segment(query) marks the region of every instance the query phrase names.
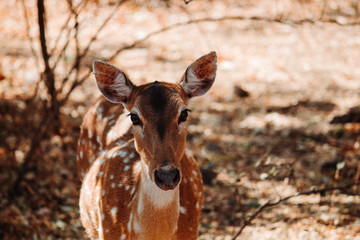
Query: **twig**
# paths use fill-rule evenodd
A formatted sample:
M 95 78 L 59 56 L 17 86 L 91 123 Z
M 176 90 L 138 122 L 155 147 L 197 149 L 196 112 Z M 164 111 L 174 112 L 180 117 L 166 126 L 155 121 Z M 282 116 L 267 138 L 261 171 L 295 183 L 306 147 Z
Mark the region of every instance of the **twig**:
M 203 22 L 212 22 L 232 20 L 237 20 L 244 21 L 246 20 L 275 22 L 283 24 L 287 24 L 291 23 L 292 24 L 299 25 L 307 23 L 311 23 L 314 24 L 318 22 L 333 23 L 343 26 L 351 26 L 360 24 L 360 22 L 355 22 L 346 24 L 337 22 L 336 20 L 329 20 L 317 21 L 309 19 L 297 20 L 281 19 L 265 17 L 255 16 L 251 17 L 235 16 L 227 16 L 220 18 L 206 18 L 191 20 L 174 24 L 149 33 L 142 38 L 120 48 L 109 57 L 102 60 L 107 61 L 111 61 L 122 52 L 133 48 L 139 45 L 147 40 L 153 36 L 160 34 L 181 26 Z M 64 105 L 68 99 L 71 93 L 75 88 L 83 83 L 86 78 L 90 75 L 92 70 L 90 68 L 81 80 L 75 80 L 63 99 L 60 101 L 60 105 Z M 74 65 L 63 81 L 67 81 L 67 79 L 74 70 Z
M 78 17 L 79 13 L 76 8 L 75 10 L 72 5 L 71 0 L 69 0 L 70 9 L 72 13 L 75 17 L 75 23 L 73 28 L 75 29 L 75 37 L 74 35 L 75 41 L 75 52 L 76 60 L 78 63 L 78 64 L 73 66 L 73 69 L 76 71 L 75 76 L 75 82 L 77 81 L 79 74 L 80 56 L 80 45 L 78 37 L 79 30 L 79 26 Z M 63 89 L 70 77 L 70 75 L 66 77 L 62 82 L 61 88 L 58 90 L 62 91 Z M 70 73 L 71 75 L 71 72 Z
M 113 55 L 106 59 L 107 62 L 113 59 L 120 53 L 125 50 L 131 49 L 132 48 L 147 40 L 151 37 L 158 34 L 171 30 L 177 27 L 193 24 L 201 22 L 212 22 L 232 20 L 238 20 L 242 21 L 246 20 L 259 21 L 278 22 L 277 23 L 287 24 L 291 23 L 292 24 L 299 25 L 307 23 L 312 23 L 314 24 L 318 22 L 330 23 L 334 23 L 338 24 L 342 26 L 349 26 L 356 25 L 360 24 L 360 22 L 347 23 L 347 24 L 337 22 L 336 20 L 330 20 L 332 19 L 327 20 L 317 21 L 310 19 L 296 20 L 284 19 L 280 19 L 267 17 L 255 16 L 251 17 L 237 16 L 227 16 L 220 18 L 204 18 L 192 20 L 187 21 L 174 24 L 155 31 L 148 34 L 146 36 L 139 40 L 134 41 L 133 43 L 125 46 L 117 50 Z
M 27 36 L 29 40 L 31 51 L 35 59 L 35 64 L 38 71 L 39 73 L 40 71 L 40 67 L 38 61 L 39 63 L 38 55 L 37 55 L 33 45 L 34 40 L 33 39 L 30 33 L 30 27 L 28 15 L 26 9 L 25 1 L 23 0 L 21 0 L 22 5 L 23 9 L 24 17 L 25 18 L 26 30 Z
M 96 41 L 100 33 L 104 28 L 117 11 L 118 7 L 126 1 L 127 0 L 120 0 L 116 5 L 113 10 L 111 14 L 106 18 L 102 24 L 97 30 L 96 32 L 90 40 L 88 44 L 85 48 L 81 53 L 77 55 L 75 61 L 73 65 L 62 81 L 64 83 L 66 83 L 68 80 L 73 71 L 79 68 L 81 61 L 86 55 L 94 42 Z M 76 82 L 76 79 L 73 81 Z
M 247 226 L 251 224 L 254 219 L 265 209 L 280 204 L 280 203 L 302 195 L 309 195 L 314 194 L 323 193 L 336 190 L 342 190 L 347 189 L 356 185 L 359 185 L 359 183 L 353 183 L 345 186 L 328 188 L 318 189 L 308 190 L 310 191 L 299 192 L 294 194 L 277 200 L 272 202 L 268 201 L 257 209 L 246 221 L 244 221 L 242 225 L 238 231 L 233 237 L 232 240 L 235 240 L 242 232 Z
M 188 4 L 194 0 L 184 0 L 184 3 L 187 4 Z
M 67 28 L 69 23 L 73 15 L 73 12 L 71 11 L 68 17 L 65 21 L 57 37 L 51 50 L 50 51 L 50 56 L 54 56 L 53 55 L 61 38 L 63 33 L 66 29 Z M 84 9 L 88 1 L 82 1 L 74 8 L 76 8 L 78 13 L 81 12 L 82 9 Z M 66 35 L 69 36 L 70 32 L 71 32 L 72 28 L 68 28 L 68 31 Z M 65 38 L 68 39 L 68 38 L 69 37 Z M 60 54 L 62 52 L 61 50 Z

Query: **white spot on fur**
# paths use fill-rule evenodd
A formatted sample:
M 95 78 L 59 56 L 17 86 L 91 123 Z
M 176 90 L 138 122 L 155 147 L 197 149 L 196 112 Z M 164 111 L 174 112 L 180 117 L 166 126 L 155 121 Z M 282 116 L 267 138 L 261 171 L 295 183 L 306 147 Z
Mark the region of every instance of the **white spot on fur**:
M 124 234 L 121 235 L 121 240 L 125 240 L 126 239 L 126 235 Z
M 128 154 L 127 153 L 126 151 L 119 150 L 121 151 L 115 152 L 110 156 L 114 157 L 118 157 L 119 156 L 123 158 L 124 157 Z
M 199 209 L 199 203 L 197 201 L 196 206 L 196 208 Z
M 109 119 L 112 119 L 116 117 L 116 114 L 111 114 L 113 115 L 109 116 Z
M 111 181 L 114 177 L 114 175 L 110 175 L 109 179 L 110 178 Z
M 186 208 L 185 208 L 181 206 L 180 207 L 179 209 L 181 214 L 186 214 Z
M 129 155 L 129 158 L 133 158 L 135 155 L 136 154 L 132 153 Z
M 103 176 L 104 173 L 101 171 L 99 172 L 98 172 L 97 176 L 99 177 Z
M 81 140 L 81 144 L 84 145 L 85 143 L 85 138 L 84 138 Z
M 125 188 L 125 190 L 129 190 L 130 186 L 128 184 Z
M 127 159 L 126 157 L 123 161 L 124 163 L 128 163 L 129 161 L 128 157 Z
M 79 157 L 82 158 L 83 158 L 83 153 L 80 149 L 79 153 Z
M 191 151 L 187 149 L 185 149 L 185 151 L 186 155 L 190 158 L 194 157 L 193 156 Z
M 105 194 L 105 190 L 102 190 L 101 195 L 104 196 Z
M 101 165 L 107 160 L 104 158 L 99 161 L 99 165 Z
M 119 188 L 123 186 L 123 183 L 119 183 L 118 186 Z
M 104 218 L 104 214 L 101 214 L 101 219 L 103 222 Z
M 128 165 L 124 167 L 124 171 L 128 171 L 130 169 L 130 165 L 129 167 Z
M 115 183 L 112 183 L 111 186 L 111 188 L 114 188 L 115 187 Z
M 92 136 L 92 132 L 90 128 L 88 131 L 88 137 L 91 138 L 92 138 L 93 134 Z M 90 141 L 90 143 L 91 143 L 91 142 Z
M 117 207 L 113 207 L 111 210 L 111 215 L 114 217 L 116 215 L 117 211 Z
M 197 176 L 198 175 L 196 171 L 194 169 L 192 172 L 194 176 Z
M 131 191 L 131 195 L 133 195 L 135 191 L 135 187 L 133 187 Z

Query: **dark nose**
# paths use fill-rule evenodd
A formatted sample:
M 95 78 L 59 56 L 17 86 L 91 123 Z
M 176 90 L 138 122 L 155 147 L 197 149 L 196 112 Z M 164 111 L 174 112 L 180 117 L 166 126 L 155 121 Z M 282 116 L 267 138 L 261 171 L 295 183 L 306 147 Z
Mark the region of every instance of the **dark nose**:
M 155 182 L 157 186 L 163 190 L 169 190 L 173 189 L 177 186 L 180 181 L 180 172 L 178 169 L 175 169 L 167 171 L 156 170 L 154 176 L 155 174 Z

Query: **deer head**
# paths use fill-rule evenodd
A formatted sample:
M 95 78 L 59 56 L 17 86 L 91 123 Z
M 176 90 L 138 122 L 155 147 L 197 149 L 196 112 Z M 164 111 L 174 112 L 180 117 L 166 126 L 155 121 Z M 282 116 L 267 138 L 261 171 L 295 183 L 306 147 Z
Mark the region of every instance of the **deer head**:
M 215 80 L 217 65 L 217 57 L 215 52 L 211 52 L 189 65 L 179 83 L 176 84 L 157 81 L 139 86 L 134 85 L 125 74 L 124 72 L 109 64 L 101 61 L 95 60 L 93 64 L 93 69 L 97 85 L 104 96 L 111 102 L 123 104 L 126 109 L 130 112 L 129 117 L 132 122 L 136 149 L 147 169 L 147 173 L 152 181 L 162 190 L 170 190 L 175 188 L 179 184 L 181 177 L 180 163 L 185 151 L 185 145 L 187 132 L 186 121 L 190 110 L 187 107 L 190 98 L 205 94 L 211 87 Z

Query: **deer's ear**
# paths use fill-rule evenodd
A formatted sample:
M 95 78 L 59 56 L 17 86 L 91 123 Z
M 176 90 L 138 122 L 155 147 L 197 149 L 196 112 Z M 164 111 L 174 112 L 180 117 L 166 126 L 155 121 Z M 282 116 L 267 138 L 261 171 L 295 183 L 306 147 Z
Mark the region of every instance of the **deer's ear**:
M 213 51 L 206 55 L 198 59 L 193 63 L 189 65 L 180 83 L 181 86 L 186 93 L 189 98 L 202 95 L 206 93 L 210 89 L 214 82 L 216 76 L 217 64 L 217 57 L 216 52 Z
M 93 72 L 95 77 L 96 83 L 98 87 L 101 92 L 109 101 L 117 103 L 122 103 L 126 104 L 130 97 L 131 93 L 134 88 L 134 86 L 131 82 L 121 70 L 107 63 L 97 60 L 93 61 Z

